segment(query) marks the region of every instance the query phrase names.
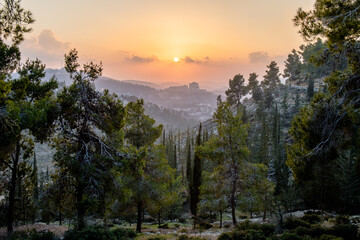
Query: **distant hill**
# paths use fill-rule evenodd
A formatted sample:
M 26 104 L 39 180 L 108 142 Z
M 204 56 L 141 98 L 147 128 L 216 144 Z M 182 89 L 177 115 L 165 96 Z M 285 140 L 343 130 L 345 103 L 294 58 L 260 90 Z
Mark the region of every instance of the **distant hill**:
M 102 91 L 106 89 L 113 93 L 115 93 L 119 96 L 134 96 L 138 98 L 143 98 L 145 102 L 149 102 L 157 105 L 162 108 L 173 110 L 180 112 L 186 112 L 190 118 L 199 121 L 204 121 L 210 118 L 216 108 L 216 94 L 203 89 L 198 89 L 190 88 L 186 85 L 180 86 L 173 86 L 163 89 L 157 89 L 150 85 L 157 85 L 145 81 L 129 80 L 123 81 L 117 80 L 107 77 L 101 77 L 95 81 L 95 86 L 97 90 Z M 70 78 L 68 73 L 63 69 L 46 69 L 46 75 L 45 80 L 49 79 L 54 75 L 60 83 L 60 85 L 70 85 L 72 80 Z
M 125 82 L 133 84 L 146 86 L 151 87 L 156 89 L 160 89 L 164 88 L 163 86 L 153 83 L 145 81 L 133 80 L 124 80 L 121 82 Z

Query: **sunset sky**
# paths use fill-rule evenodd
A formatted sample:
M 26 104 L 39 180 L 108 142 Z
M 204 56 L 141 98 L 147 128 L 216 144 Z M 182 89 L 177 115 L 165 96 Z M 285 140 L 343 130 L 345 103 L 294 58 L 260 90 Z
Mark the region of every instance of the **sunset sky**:
M 230 78 L 239 73 L 243 74 L 247 80 L 249 72 L 257 72 L 262 78 L 265 68 L 273 59 L 281 66 L 290 51 L 304 43 L 293 24 L 292 19 L 299 7 L 310 10 L 315 0 L 164 0 L 64 0 L 60 1 L 50 0 L 22 0 L 22 6 L 33 13 L 36 22 L 32 25 L 33 31 L 27 35 L 21 47 L 23 59 L 39 57 L 49 68 L 63 68 L 63 55 L 72 48 L 77 48 L 82 61 L 102 62 L 104 66 L 103 75 L 121 80 L 139 80 L 160 83 L 187 84 L 193 81 L 200 82 L 200 87 L 212 90 L 220 90 L 226 88 Z M 178 62 L 173 61 L 178 57 Z

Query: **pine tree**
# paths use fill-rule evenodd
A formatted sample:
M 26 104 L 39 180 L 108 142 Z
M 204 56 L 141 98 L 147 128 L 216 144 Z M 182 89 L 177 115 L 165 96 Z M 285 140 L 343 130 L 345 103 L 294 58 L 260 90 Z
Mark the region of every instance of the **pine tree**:
M 307 94 L 307 98 L 309 102 L 312 98 L 314 94 L 314 80 L 311 76 L 308 83 Z
M 190 208 L 192 215 L 193 213 L 194 221 L 194 228 L 197 222 L 198 204 L 200 200 L 200 188 L 202 181 L 202 159 L 201 159 L 197 150 L 200 146 L 201 144 L 201 140 L 202 126 L 200 122 L 197 138 L 196 136 L 196 147 L 195 151 L 194 164 L 192 172 L 192 178 L 190 190 Z

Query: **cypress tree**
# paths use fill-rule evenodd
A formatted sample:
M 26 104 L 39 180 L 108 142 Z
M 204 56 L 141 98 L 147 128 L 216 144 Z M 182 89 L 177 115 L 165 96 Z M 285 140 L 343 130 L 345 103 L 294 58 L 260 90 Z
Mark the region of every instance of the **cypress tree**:
M 192 181 L 190 192 L 190 210 L 194 217 L 194 227 L 195 227 L 197 220 L 197 212 L 198 208 L 197 206 L 200 200 L 200 188 L 202 179 L 201 176 L 202 172 L 202 168 L 201 159 L 198 154 L 197 149 L 201 144 L 201 136 L 202 126 L 200 122 L 198 134 L 196 140 L 196 147 L 195 152 L 194 163 Z

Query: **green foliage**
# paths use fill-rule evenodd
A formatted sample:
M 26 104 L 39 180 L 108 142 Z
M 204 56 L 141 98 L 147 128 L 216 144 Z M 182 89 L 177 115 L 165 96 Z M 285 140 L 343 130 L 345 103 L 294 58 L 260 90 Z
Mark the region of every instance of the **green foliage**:
M 272 236 L 275 232 L 275 225 L 271 224 L 263 223 L 264 224 L 258 223 L 253 223 L 248 220 L 244 220 L 246 221 L 240 223 L 236 225 L 236 229 L 241 231 L 252 230 L 260 231 L 261 233 L 261 235 L 263 235 L 267 237 Z
M 154 236 L 147 239 L 151 240 L 164 240 L 168 239 L 164 236 Z
M 305 239 L 301 237 L 294 233 L 286 232 L 279 238 L 282 240 L 302 240 Z
M 112 234 L 116 237 L 116 240 L 126 240 L 133 239 L 137 236 L 136 232 L 132 229 L 126 228 L 116 228 L 111 230 Z
M 292 54 L 289 54 L 287 59 L 285 62 L 285 67 L 283 76 L 286 77 L 288 77 L 288 81 L 291 83 L 295 82 L 299 80 L 299 76 L 301 72 L 302 65 L 301 58 L 297 51 L 294 48 L 291 53 Z
M 302 218 L 301 216 L 301 220 L 302 220 L 309 223 L 310 224 L 315 224 L 320 222 L 321 220 L 320 216 L 315 214 L 305 214 Z
M 332 43 L 342 43 L 343 41 L 354 40 L 358 38 L 360 32 L 359 23 L 359 19 L 357 14 L 359 7 L 359 3 L 355 1 L 327 0 L 317 0 L 314 5 L 314 9 L 307 12 L 300 8 L 297 13 L 294 19 L 295 26 L 300 26 L 300 33 L 305 40 L 312 40 L 318 36 L 324 36 Z
M 202 181 L 202 160 L 198 150 L 201 144 L 201 140 L 202 126 L 200 122 L 197 138 L 196 136 L 196 147 L 195 151 L 194 164 L 192 172 L 192 179 L 190 187 L 190 210 L 194 217 L 194 226 L 195 224 L 198 211 L 198 204 L 200 200 L 200 188 Z
M 338 237 L 331 235 L 322 235 L 320 238 L 320 240 L 343 240 L 343 238 Z
M 34 229 L 29 231 L 23 232 L 16 232 L 7 238 L 7 240 L 57 240 L 60 239 L 53 234 L 55 233 L 49 232 L 38 232 Z
M 343 238 L 345 240 L 353 240 L 358 239 L 358 229 L 356 225 L 346 224 L 340 224 L 334 226 L 328 230 L 329 234 L 332 235 Z
M 241 102 L 241 98 L 247 94 L 248 92 L 248 88 L 244 86 L 245 79 L 244 79 L 243 75 L 239 74 L 238 74 L 234 76 L 234 78 L 229 80 L 229 89 L 225 91 L 225 93 L 227 97 L 227 102 L 231 105 L 233 105 L 237 107 L 240 106 Z
M 179 236 L 178 240 L 205 240 L 204 238 L 197 236 L 190 236 L 183 234 Z
M 213 117 L 214 120 L 217 125 L 217 135 L 215 135 L 207 142 L 202 146 L 198 148 L 201 157 L 214 161 L 219 166 L 216 171 L 221 171 L 219 176 L 223 177 L 225 186 L 228 186 L 229 195 L 228 198 L 232 209 L 233 223 L 236 224 L 235 209 L 236 205 L 235 200 L 236 202 L 235 195 L 239 190 L 240 170 L 245 164 L 245 160 L 249 153 L 246 145 L 247 131 L 248 126 L 242 122 L 242 111 L 237 111 L 234 115 L 229 104 L 218 99 L 218 107 Z
M 227 232 L 223 232 L 225 233 L 220 234 L 218 238 L 218 240 L 232 240 L 233 238 L 232 233 Z
M 158 228 L 165 229 L 169 229 L 169 227 L 168 223 L 164 223 L 166 224 L 159 225 Z
M 64 236 L 64 240 L 102 240 L 106 239 L 113 240 L 130 240 L 135 238 L 136 234 L 134 230 L 130 229 L 120 228 L 116 228 L 112 230 L 110 230 L 104 227 L 100 226 L 90 226 L 80 230 L 70 230 L 66 232 Z
M 335 217 L 335 224 L 337 225 L 346 224 L 350 224 L 350 221 L 349 216 L 343 215 L 339 215 Z
M 64 235 L 64 240 L 102 240 L 104 239 L 115 240 L 119 239 L 110 230 L 101 226 L 91 226 L 84 228 L 81 230 L 68 230 Z M 119 238 L 121 239 L 125 239 L 123 238 Z
M 309 228 L 310 226 L 311 225 L 307 222 L 303 220 L 291 217 L 287 218 L 284 222 L 284 226 L 285 228 L 290 230 L 295 229 L 299 227 Z

